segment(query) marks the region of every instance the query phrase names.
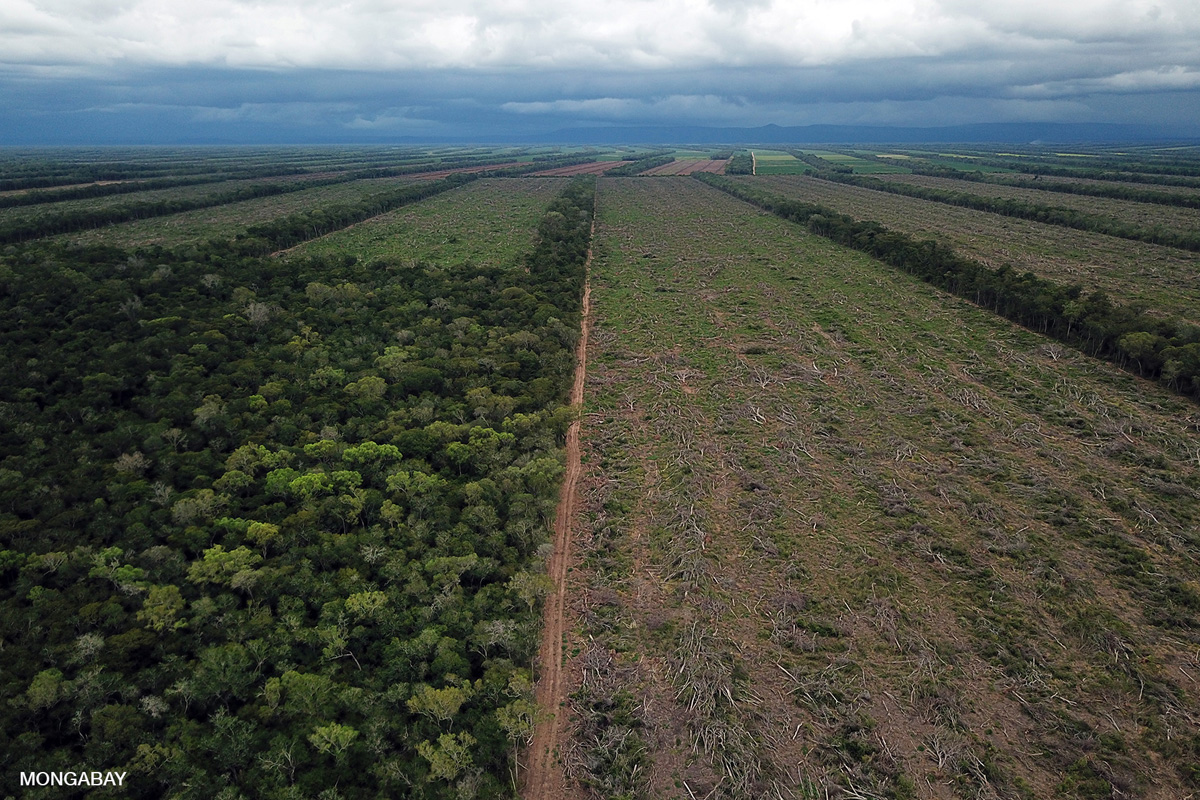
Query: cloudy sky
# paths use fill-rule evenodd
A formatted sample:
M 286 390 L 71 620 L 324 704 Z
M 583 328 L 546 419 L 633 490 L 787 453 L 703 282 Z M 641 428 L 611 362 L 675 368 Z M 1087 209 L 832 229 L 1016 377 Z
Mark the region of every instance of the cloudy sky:
M 1099 122 L 1148 124 L 1200 134 L 1200 0 L 547 0 L 0 0 L 0 144 L 184 141 L 362 141 L 404 137 L 518 137 L 566 128 L 647 125 L 745 126 L 830 124 L 928 126 L 989 122 Z

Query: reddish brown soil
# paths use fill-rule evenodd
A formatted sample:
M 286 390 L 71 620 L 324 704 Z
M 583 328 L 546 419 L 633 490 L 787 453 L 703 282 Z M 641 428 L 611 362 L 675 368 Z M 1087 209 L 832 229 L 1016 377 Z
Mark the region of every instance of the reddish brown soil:
M 648 176 L 687 175 L 699 172 L 723 173 L 728 160 L 696 159 L 683 159 L 653 168 L 639 174 Z
M 580 175 L 600 175 L 611 169 L 631 163 L 630 161 L 603 161 L 545 170 L 531 173 L 532 176 L 541 177 L 570 177 Z
M 538 659 L 541 673 L 535 692 L 539 713 L 534 735 L 529 751 L 529 764 L 522 796 L 528 800 L 569 800 L 574 796 L 568 792 L 559 754 L 563 746 L 566 691 L 562 665 L 562 646 L 565 630 L 566 584 L 577 499 L 577 487 L 582 470 L 580 452 L 580 419 L 576 418 L 570 425 L 566 439 L 567 466 L 555 515 L 553 549 L 548 568 L 554 587 L 544 606 L 543 636 Z M 585 279 L 582 307 L 581 334 L 577 348 L 577 360 L 570 400 L 571 406 L 582 407 L 586 372 L 587 343 L 590 324 L 590 283 Z M 589 248 L 585 270 L 590 267 L 592 254 Z
M 409 177 L 426 180 L 442 179 L 452 174 L 465 173 L 472 173 L 522 166 L 522 162 L 509 162 L 509 163 L 485 165 L 478 166 L 449 169 L 431 172 L 415 173 L 405 177 Z

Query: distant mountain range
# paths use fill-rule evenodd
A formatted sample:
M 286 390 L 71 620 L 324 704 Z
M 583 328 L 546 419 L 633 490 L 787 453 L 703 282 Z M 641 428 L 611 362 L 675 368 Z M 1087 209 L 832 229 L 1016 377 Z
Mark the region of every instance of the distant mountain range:
M 1146 125 L 1087 123 L 982 123 L 940 127 L 918 127 L 839 125 L 818 125 L 783 127 L 774 124 L 758 127 L 647 126 L 567 128 L 543 135 L 521 137 L 521 141 L 572 144 L 699 144 L 868 143 L 996 142 L 1001 143 L 1066 142 L 1126 142 L 1175 140 L 1200 141 L 1200 130 Z
M 989 123 L 936 127 L 833 125 L 734 127 L 679 125 L 600 127 L 570 127 L 535 133 L 496 132 L 484 134 L 473 133 L 456 136 L 400 136 L 349 134 L 343 129 L 299 130 L 295 128 L 255 124 L 228 127 L 212 124 L 173 126 L 154 124 L 133 127 L 106 118 L 91 126 L 54 126 L 43 120 L 40 127 L 7 125 L 0 119 L 0 146 L 73 145 L 323 145 L 352 144 L 375 145 L 400 144 L 424 145 L 513 144 L 607 145 L 771 145 L 825 143 L 864 144 L 943 143 L 1082 143 L 1200 142 L 1200 126 L 1087 123 Z

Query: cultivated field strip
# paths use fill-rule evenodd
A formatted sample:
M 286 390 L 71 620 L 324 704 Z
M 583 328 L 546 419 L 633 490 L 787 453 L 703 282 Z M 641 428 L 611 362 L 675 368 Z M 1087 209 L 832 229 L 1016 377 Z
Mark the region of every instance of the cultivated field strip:
M 1147 227 L 1159 226 L 1177 231 L 1193 231 L 1200 227 L 1200 209 L 1160 205 L 1116 199 L 1048 191 L 973 181 L 968 181 L 922 175 L 892 175 L 876 176 L 887 183 L 901 183 L 992 198 L 1011 199 L 1070 209 L 1090 214 L 1105 215 Z
M 482 179 L 418 203 L 412 204 L 296 247 L 288 252 L 290 256 L 334 256 L 353 255 L 363 259 L 397 259 L 405 261 L 425 261 L 446 265 L 471 262 L 479 266 L 507 266 L 530 248 L 536 224 L 548 204 L 566 185 L 566 179 L 540 178 L 515 178 L 511 179 Z
M 1150 798 L 1181 798 L 1200 719 L 1196 568 L 1200 511 L 1200 411 L 1189 401 L 1068 350 L 698 183 L 602 179 L 592 284 L 594 319 L 583 430 L 585 514 L 575 581 L 579 622 L 573 641 L 575 744 L 565 755 L 571 775 L 608 797 L 1076 797 L 1080 788 Z
M 1200 256 L 1180 250 L 1071 229 L 800 176 L 755 178 L 753 182 L 786 196 L 821 204 L 860 220 L 874 220 L 897 231 L 947 242 L 961 254 L 994 268 L 1009 264 L 1018 272 L 1029 271 L 1064 284 L 1077 284 L 1087 289 L 1102 289 L 1120 301 L 1139 302 L 1194 323 L 1200 322 Z
M 270 221 L 293 213 L 339 204 L 352 204 L 368 196 L 414 181 L 412 175 L 363 180 L 318 187 L 285 194 L 248 200 L 62 235 L 55 237 L 62 241 L 87 244 L 100 243 L 126 247 L 159 245 L 170 246 L 212 238 L 232 238 L 250 226 Z

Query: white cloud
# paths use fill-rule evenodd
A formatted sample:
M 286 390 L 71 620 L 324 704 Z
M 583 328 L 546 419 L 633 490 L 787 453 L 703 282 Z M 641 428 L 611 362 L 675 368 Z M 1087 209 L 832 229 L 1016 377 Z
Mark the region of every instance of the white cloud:
M 1143 69 L 1096 77 L 1046 82 L 1013 88 L 1012 95 L 1022 97 L 1056 97 L 1103 93 L 1135 94 L 1168 91 L 1187 91 L 1200 89 L 1200 69 L 1175 66 L 1156 69 Z
M 808 66 L 874 58 L 937 57 L 984 48 L 1024 52 L 1049 46 L 1102 46 L 1154 38 L 1173 50 L 1196 57 L 1194 42 L 1200 39 L 1200 5 L 1194 0 L 1107 0 L 1085 3 L 1049 3 L 1044 0 L 1000 0 L 984 4 L 969 0 L 781 0 L 609 0 L 600 3 L 581 0 L 417 0 L 413 2 L 284 0 L 91 0 L 0 0 L 0 58 L 9 63 L 118 63 L 375 69 L 500 67 L 646 69 L 709 66 Z
M 48 96 L 36 87 L 58 83 L 72 111 L 102 104 L 208 125 L 307 125 L 310 119 L 354 131 L 387 133 L 437 125 L 491 127 L 668 122 L 721 125 L 856 123 L 923 125 L 974 121 L 1093 120 L 1119 115 L 1119 99 L 1200 90 L 1200 0 L 989 0 L 600 0 L 133 0 L 0 0 L 0 118 L 40 114 Z

